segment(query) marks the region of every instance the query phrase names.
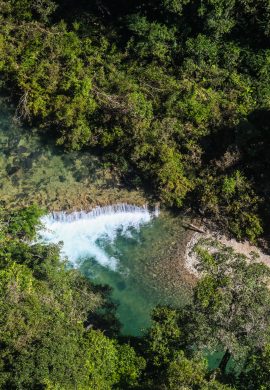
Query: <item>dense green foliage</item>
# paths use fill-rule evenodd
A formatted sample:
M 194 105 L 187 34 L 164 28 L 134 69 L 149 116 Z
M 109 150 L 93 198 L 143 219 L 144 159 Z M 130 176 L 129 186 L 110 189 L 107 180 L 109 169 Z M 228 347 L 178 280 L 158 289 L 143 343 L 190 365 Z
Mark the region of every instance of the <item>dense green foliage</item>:
M 228 1 L 202 0 L 115 1 L 29 0 L 0 0 L 0 68 L 2 84 L 12 93 L 17 103 L 17 117 L 38 124 L 42 131 L 55 137 L 57 143 L 73 149 L 98 147 L 111 161 L 118 164 L 122 173 L 136 185 L 148 182 L 152 192 L 167 204 L 179 206 L 193 202 L 204 215 L 213 217 L 240 239 L 247 237 L 253 241 L 262 234 L 264 220 L 269 213 L 269 178 L 264 166 L 269 165 L 266 156 L 269 145 L 269 121 L 270 91 L 269 0 L 232 0 Z
M 264 265 L 256 263 L 254 257 L 249 258 L 235 253 L 232 249 L 211 241 L 201 242 L 196 250 L 201 278 L 195 288 L 192 301 L 182 309 L 159 307 L 153 311 L 152 326 L 142 338 L 123 338 L 116 329 L 110 298 L 102 287 L 94 286 L 75 270 L 68 270 L 59 257 L 59 247 L 52 245 L 28 244 L 25 232 L 33 232 L 40 212 L 34 206 L 29 209 L 13 212 L 12 218 L 2 211 L 1 225 L 0 262 L 0 389 L 61 389 L 104 390 L 108 389 L 175 390 L 232 390 L 257 389 L 264 390 L 269 388 L 270 308 L 270 294 L 269 290 L 270 272 Z M 219 353 L 217 368 L 208 364 L 206 356 L 215 353 Z M 20 229 L 13 221 L 21 221 L 23 216 L 24 222 Z M 232 367 L 228 369 L 231 358 L 235 359 Z
M 193 317 L 191 328 L 185 326 L 185 330 L 189 335 L 190 340 L 198 345 L 202 342 L 202 347 L 206 347 L 210 350 L 217 349 L 222 346 L 225 351 L 226 360 L 221 364 L 224 371 L 231 354 L 236 359 L 241 358 L 252 351 L 265 345 L 269 340 L 269 325 L 270 299 L 268 283 L 270 272 L 266 266 L 255 262 L 256 256 L 247 257 L 236 253 L 231 248 L 210 240 L 206 240 L 197 250 L 200 261 L 197 268 L 205 275 L 196 286 L 194 293 L 193 305 L 186 314 L 189 319 Z
M 34 229 L 33 217 L 41 214 L 33 207 L 29 210 L 23 210 L 11 219 L 4 219 L 1 225 L 0 264 L 0 389 L 15 389 L 110 389 L 115 385 L 125 388 L 136 384 L 139 374 L 144 365 L 143 359 L 136 356 L 135 351 L 128 345 L 121 345 L 115 340 L 107 337 L 103 331 L 94 325 L 98 322 L 95 310 L 108 306 L 101 293 L 76 271 L 67 271 L 64 263 L 59 261 L 59 248 L 54 246 L 47 247 L 40 244 L 30 245 L 20 238 L 22 232 Z M 23 216 L 25 223 L 19 233 L 17 224 L 12 221 L 20 221 Z M 101 317 L 99 323 L 103 322 Z
M 267 389 L 269 385 L 269 346 L 270 338 L 269 327 L 270 323 L 269 316 L 270 312 L 269 269 L 263 265 L 256 262 L 256 257 L 248 257 L 235 253 L 232 249 L 212 240 L 204 240 L 198 244 L 196 250 L 198 261 L 197 267 L 201 277 L 194 290 L 192 302 L 183 309 L 157 308 L 153 314 L 153 325 L 143 341 L 142 347 L 147 364 L 148 376 L 148 388 L 173 389 L 225 389 L 229 388 L 242 389 Z M 203 358 L 207 350 L 210 355 L 216 354 L 218 363 L 215 370 L 212 365 L 212 373 L 207 367 L 207 361 Z
M 16 117 L 38 127 L 41 132 L 66 148 L 96 150 L 119 168 L 125 179 L 135 186 L 142 185 L 167 205 L 191 205 L 204 216 L 212 217 L 239 239 L 247 237 L 254 242 L 266 229 L 269 216 L 270 170 L 268 157 L 270 112 L 270 5 L 268 0 L 148 0 L 144 1 L 0 0 L 0 87 L 9 92 L 17 104 Z M 4 389 L 158 389 L 162 390 L 213 389 L 265 390 L 269 388 L 270 362 L 269 316 L 270 312 L 269 269 L 214 242 L 204 242 L 197 248 L 198 266 L 202 276 L 194 290 L 192 302 L 184 309 L 158 308 L 153 312 L 153 324 L 144 338 L 125 341 L 120 337 L 108 291 L 92 285 L 74 270 L 68 270 L 59 259 L 59 247 L 37 244 L 31 245 L 41 213 L 33 206 L 19 212 L 1 213 L 0 240 L 0 387 Z M 209 368 L 206 357 L 213 352 L 221 356 L 216 369 Z M 229 374 L 230 364 L 234 367 Z

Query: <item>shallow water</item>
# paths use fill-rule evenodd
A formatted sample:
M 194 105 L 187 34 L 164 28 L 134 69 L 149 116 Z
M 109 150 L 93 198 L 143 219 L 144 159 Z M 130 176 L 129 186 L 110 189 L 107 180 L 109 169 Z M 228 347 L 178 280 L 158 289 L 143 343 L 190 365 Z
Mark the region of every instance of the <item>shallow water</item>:
M 122 333 L 127 334 L 138 335 L 149 326 L 151 310 L 158 304 L 168 304 L 180 306 L 186 303 L 189 298 L 190 290 L 189 284 L 185 277 L 185 271 L 181 263 L 181 258 L 176 259 L 176 241 L 182 238 L 186 239 L 186 234 L 180 223 L 181 219 L 165 212 L 157 217 L 152 217 L 149 212 L 125 212 L 99 216 L 89 219 L 80 219 L 72 222 L 66 221 L 56 221 L 46 216 L 43 221 L 46 228 L 40 232 L 43 241 L 56 243 L 62 240 L 62 256 L 67 255 L 71 265 L 80 269 L 89 279 L 98 284 L 107 284 L 112 287 L 112 298 L 118 305 L 117 314 L 122 325 Z
M 181 261 L 187 236 L 182 226 L 181 218 L 163 211 L 157 219 L 145 214 L 142 218 L 138 215 L 110 216 L 93 221 L 90 225 L 81 221 L 75 230 L 76 234 L 67 233 L 65 226 L 60 227 L 56 235 L 43 236 L 43 240 L 50 242 L 65 240 L 69 248 L 66 252 L 69 256 L 70 265 L 79 267 L 81 271 L 95 283 L 106 284 L 112 287 L 113 300 L 119 304 L 117 314 L 123 326 L 122 330 L 124 334 L 139 335 L 141 331 L 149 326 L 151 309 L 158 304 L 182 305 L 189 299 L 191 278 L 185 271 Z M 0 98 L 0 202 L 5 207 L 20 207 L 34 202 L 51 210 L 60 210 L 89 209 L 98 204 L 111 204 L 122 202 L 141 204 L 145 203 L 145 197 L 138 191 L 129 191 L 120 185 L 117 176 L 96 157 L 86 152 L 65 153 L 37 134 L 33 128 L 30 132 L 13 120 L 14 111 L 6 101 Z
M 0 98 L 0 196 L 1 204 L 8 207 L 19 206 L 33 202 L 52 210 L 64 210 L 87 209 L 90 205 L 100 205 L 116 203 L 120 201 L 141 204 L 145 203 L 145 198 L 140 191 L 131 191 L 123 188 L 116 173 L 98 157 L 88 152 L 71 152 L 67 153 L 63 150 L 54 146 L 50 134 L 44 133 L 43 137 L 39 136 L 34 128 L 28 129 L 21 126 L 14 118 L 14 109 L 4 98 Z

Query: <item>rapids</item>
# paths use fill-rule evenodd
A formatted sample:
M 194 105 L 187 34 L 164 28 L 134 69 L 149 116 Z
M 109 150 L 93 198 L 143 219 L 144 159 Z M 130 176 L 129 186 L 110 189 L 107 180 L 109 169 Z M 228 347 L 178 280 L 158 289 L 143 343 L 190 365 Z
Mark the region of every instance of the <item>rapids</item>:
M 0 97 L 0 201 L 2 208 L 20 208 L 33 203 L 45 209 L 59 211 L 48 215 L 42 219 L 45 228 L 40 231 L 40 240 L 45 243 L 55 243 L 62 242 L 61 252 L 62 258 L 67 257 L 67 266 L 77 268 L 94 283 L 111 286 L 113 301 L 118 304 L 117 314 L 122 324 L 122 333 L 127 334 L 140 334 L 142 329 L 149 327 L 151 310 L 158 304 L 167 304 L 182 305 L 187 301 L 190 291 L 190 277 L 183 265 L 183 256 L 189 236 L 182 225 L 182 217 L 166 211 L 150 210 L 146 207 L 142 207 L 147 201 L 144 193 L 136 189 L 126 188 L 122 185 L 114 169 L 103 162 L 102 158 L 87 151 L 67 152 L 55 147 L 47 133 L 42 137 L 34 128 L 28 129 L 14 119 L 14 109 L 7 98 Z M 82 209 L 87 210 L 93 208 L 91 212 L 73 211 Z M 95 205 L 113 205 L 95 208 Z
M 147 206 L 142 207 L 126 204 L 117 204 L 109 206 L 95 208 L 89 212 L 80 211 L 72 213 L 60 212 L 52 213 L 42 218 L 43 227 L 39 232 L 39 240 L 45 243 L 61 244 L 61 254 L 63 258 L 67 257 L 69 266 L 77 268 L 94 283 L 109 285 L 112 289 L 112 300 L 118 305 L 117 315 L 122 325 L 123 334 L 138 335 L 149 326 L 151 310 L 158 304 L 171 304 L 179 306 L 187 302 L 190 289 L 184 268 L 181 264 L 181 249 L 177 240 L 184 245 L 187 238 L 179 217 L 163 211 L 160 214 L 158 209 L 150 210 Z
M 44 227 L 39 233 L 41 240 L 50 243 L 56 244 L 62 241 L 62 256 L 66 256 L 75 268 L 81 263 L 83 259 L 90 257 L 95 259 L 100 265 L 108 267 L 115 270 L 117 266 L 117 258 L 110 256 L 97 244 L 102 240 L 112 243 L 119 234 L 130 237 L 131 233 L 131 228 L 138 230 L 142 224 L 148 223 L 154 215 L 158 216 L 158 209 L 152 214 L 146 206 L 142 207 L 126 204 L 117 204 L 112 206 L 97 207 L 89 212 L 80 211 L 71 213 L 59 212 L 55 212 L 42 218 L 41 221 Z

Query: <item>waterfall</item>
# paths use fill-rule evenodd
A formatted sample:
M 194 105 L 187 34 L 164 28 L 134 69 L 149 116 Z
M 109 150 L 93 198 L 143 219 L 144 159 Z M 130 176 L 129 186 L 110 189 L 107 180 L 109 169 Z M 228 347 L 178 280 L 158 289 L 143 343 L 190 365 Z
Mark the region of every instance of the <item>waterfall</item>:
M 101 207 L 99 206 L 88 212 L 82 210 L 69 213 L 63 211 L 59 212 L 53 212 L 49 215 L 54 221 L 69 222 L 76 221 L 82 219 L 94 219 L 103 215 L 109 215 L 123 213 L 143 213 L 148 214 L 150 213 L 155 216 L 159 216 L 159 208 L 156 204 L 154 211 L 150 211 L 147 205 L 139 206 L 131 204 L 123 203 L 111 205 Z
M 41 218 L 41 221 L 43 226 L 39 232 L 40 241 L 48 243 L 62 243 L 61 253 L 62 257 L 67 257 L 74 267 L 78 266 L 85 258 L 93 258 L 103 266 L 109 267 L 116 270 L 117 264 L 117 259 L 107 254 L 105 248 L 106 244 L 113 242 L 119 234 L 128 237 L 132 237 L 132 230 L 139 230 L 142 225 L 148 223 L 159 214 L 159 208 L 157 207 L 150 211 L 147 206 L 141 206 L 126 204 L 116 204 L 111 206 L 97 207 L 88 212 L 84 211 L 79 211 L 70 213 L 64 212 L 54 212 Z

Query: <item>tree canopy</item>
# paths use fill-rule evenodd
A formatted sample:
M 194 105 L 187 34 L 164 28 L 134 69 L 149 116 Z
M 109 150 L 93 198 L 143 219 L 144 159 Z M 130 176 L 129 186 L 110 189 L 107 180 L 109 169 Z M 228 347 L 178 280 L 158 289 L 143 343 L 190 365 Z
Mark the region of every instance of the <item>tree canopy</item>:
M 35 207 L 15 213 L 12 219 L 3 218 L 1 228 L 2 234 L 0 246 L 0 376 L 0 387 L 12 389 L 93 389 L 110 389 L 117 384 L 123 388 L 135 385 L 140 372 L 144 366 L 144 359 L 137 356 L 134 350 L 128 344 L 122 345 L 94 325 L 97 321 L 95 313 L 97 309 L 102 317 L 101 308 L 107 305 L 102 294 L 75 270 L 67 270 L 65 264 L 60 259 L 58 246 L 31 245 L 22 239 L 16 222 L 25 219 L 23 228 L 27 231 L 34 229 L 33 216 L 37 217 L 41 214 Z M 110 333 L 109 324 L 106 331 Z
M 108 389 L 213 390 L 267 389 L 269 385 L 269 328 L 270 293 L 269 288 L 270 272 L 267 267 L 256 262 L 255 256 L 247 257 L 236 253 L 230 248 L 209 240 L 199 243 L 196 249 L 200 279 L 194 289 L 192 299 L 184 308 L 158 307 L 153 311 L 151 326 L 142 337 L 123 337 L 119 330 L 108 291 L 101 286 L 94 285 L 76 270 L 67 268 L 65 262 L 59 258 L 59 246 L 29 242 L 24 233 L 29 232 L 32 240 L 36 222 L 41 212 L 34 205 L 28 209 L 14 210 L 12 218 L 2 211 L 0 253 L 0 387 L 11 389 Z M 218 364 L 213 366 L 208 360 L 214 352 L 218 357 Z M 23 216 L 24 224 L 18 227 Z
M 34 126 L 41 134 L 67 150 L 82 149 L 101 154 L 107 161 L 119 167 L 123 178 L 132 186 L 141 186 L 154 197 L 168 206 L 191 208 L 204 217 L 210 218 L 240 240 L 246 238 L 253 242 L 269 232 L 269 210 L 270 178 L 269 174 L 270 50 L 270 0 L 147 0 L 143 1 L 101 0 L 0 0 L 0 88 L 16 105 L 16 119 Z M 269 332 L 269 269 L 256 262 L 254 256 L 245 257 L 224 246 L 206 240 L 197 247 L 198 265 L 201 277 L 194 289 L 193 300 L 183 309 L 160 307 L 153 312 L 152 326 L 141 339 L 124 339 L 121 335 L 107 287 L 93 285 L 75 270 L 69 270 L 59 257 L 59 247 L 32 242 L 42 211 L 33 206 L 24 210 L 0 211 L 0 387 L 6 389 L 158 389 L 162 390 L 253 389 L 265 390 L 269 388 L 270 347 Z M 219 367 L 213 368 L 206 362 L 210 353 L 220 354 Z
M 1 83 L 17 103 L 17 118 L 39 126 L 41 132 L 55 139 L 56 143 L 72 149 L 96 149 L 112 162 L 119 165 L 122 175 L 134 185 L 140 184 L 151 189 L 152 194 L 168 205 L 185 206 L 190 204 L 205 215 L 213 218 L 239 239 L 246 237 L 255 241 L 267 227 L 265 219 L 268 214 L 269 181 L 267 174 L 261 172 L 263 161 L 261 137 L 266 141 L 263 150 L 267 150 L 269 125 L 264 119 L 269 110 L 269 1 L 234 0 L 224 1 L 165 0 L 137 2 L 81 1 L 63 0 L 55 1 L 2 0 L 0 4 L 0 61 Z M 230 194 L 225 185 L 231 182 Z

